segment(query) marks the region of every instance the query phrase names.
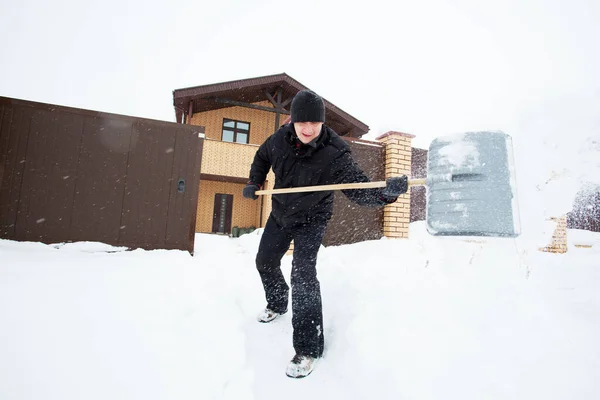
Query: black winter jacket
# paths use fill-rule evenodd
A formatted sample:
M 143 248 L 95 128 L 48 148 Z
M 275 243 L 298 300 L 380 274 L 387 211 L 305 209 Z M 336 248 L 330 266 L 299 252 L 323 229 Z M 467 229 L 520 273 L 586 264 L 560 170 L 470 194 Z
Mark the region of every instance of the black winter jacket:
M 352 158 L 349 146 L 331 129 L 324 125 L 318 138 L 307 145 L 301 143 L 297 137 L 292 123 L 282 126 L 261 145 L 257 151 L 250 172 L 250 183 L 263 185 L 270 168 L 275 172 L 275 189 L 305 186 L 363 182 L 369 182 L 368 178 Z M 314 221 L 324 223 L 331 218 L 333 211 L 333 191 L 311 192 L 272 195 L 272 215 L 279 224 L 285 227 Z M 397 198 L 388 198 L 382 194 L 383 187 L 374 189 L 351 189 L 342 191 L 349 199 L 360 205 L 367 206 L 381 206 L 394 202 Z

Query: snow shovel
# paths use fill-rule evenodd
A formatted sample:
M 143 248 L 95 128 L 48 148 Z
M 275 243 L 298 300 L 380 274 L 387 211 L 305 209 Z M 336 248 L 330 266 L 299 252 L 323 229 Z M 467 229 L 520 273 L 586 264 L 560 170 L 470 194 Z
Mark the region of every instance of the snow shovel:
M 513 152 L 511 137 L 503 132 L 471 132 L 452 136 L 436 138 L 429 147 L 427 167 L 427 179 L 409 179 L 409 186 L 425 185 L 427 189 L 426 221 L 428 232 L 433 235 L 448 236 L 476 236 L 515 237 L 520 234 L 520 226 Z M 362 189 L 386 187 L 386 181 L 325 185 L 266 190 L 256 191 L 257 195 L 292 193 L 349 189 Z

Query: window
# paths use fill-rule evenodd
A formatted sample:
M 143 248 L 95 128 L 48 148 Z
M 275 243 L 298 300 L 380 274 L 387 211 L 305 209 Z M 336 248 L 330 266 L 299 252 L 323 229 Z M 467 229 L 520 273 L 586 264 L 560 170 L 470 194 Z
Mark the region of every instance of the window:
M 239 121 L 228 119 L 223 119 L 222 137 L 222 141 L 248 144 L 249 136 L 250 123 L 248 122 Z

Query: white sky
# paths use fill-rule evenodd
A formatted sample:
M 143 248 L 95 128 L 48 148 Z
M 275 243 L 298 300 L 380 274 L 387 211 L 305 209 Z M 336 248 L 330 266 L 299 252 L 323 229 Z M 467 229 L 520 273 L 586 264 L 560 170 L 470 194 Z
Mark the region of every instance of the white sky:
M 130 0 L 80 1 L 0 0 L 0 37 L 4 38 L 0 54 L 0 95 L 116 113 L 173 121 L 172 93 L 174 89 L 285 72 L 371 127 L 370 137 L 391 129 L 418 135 L 415 144 L 427 145 L 434 136 L 474 129 L 506 129 L 543 102 L 561 103 L 561 99 L 600 98 L 600 25 L 600 3 L 596 0 L 523 0 L 483 1 L 469 0 L 391 1 L 371 0 L 367 2 L 315 0 L 298 1 L 188 0 L 167 2 Z

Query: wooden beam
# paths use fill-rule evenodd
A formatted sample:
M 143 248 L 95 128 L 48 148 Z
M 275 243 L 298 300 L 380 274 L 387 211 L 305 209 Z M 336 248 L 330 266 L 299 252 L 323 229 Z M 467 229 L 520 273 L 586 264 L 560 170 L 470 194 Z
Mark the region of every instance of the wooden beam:
M 284 108 L 282 107 L 281 106 L 282 93 L 282 89 L 280 86 L 277 90 L 277 108 Z M 276 113 L 275 128 L 276 129 L 278 129 L 280 125 L 280 112 Z
M 283 109 L 260 106 L 250 103 L 242 102 L 221 98 L 212 98 L 216 102 L 233 106 L 237 106 L 249 108 L 264 111 L 276 113 L 289 114 L 289 111 Z
M 249 180 L 248 178 L 244 178 L 227 176 L 201 173 L 200 175 L 200 179 L 203 180 L 223 182 L 233 183 L 240 184 L 247 184 Z
M 193 112 L 193 101 L 191 100 L 190 99 L 189 104 L 188 111 L 187 124 L 191 124 L 192 120 Z
M 276 109 L 277 107 L 278 109 L 279 105 L 271 94 L 266 90 L 265 89 L 265 94 L 270 102 L 271 102 Z
M 293 98 L 293 97 L 286 100 L 286 101 L 283 105 L 282 102 L 282 97 L 283 89 L 281 86 L 276 89 L 276 92 L 274 96 L 270 94 L 267 90 L 265 90 L 265 94 L 270 102 L 274 105 L 275 108 L 285 108 L 286 105 L 290 103 Z M 276 95 L 277 98 L 275 100 Z

